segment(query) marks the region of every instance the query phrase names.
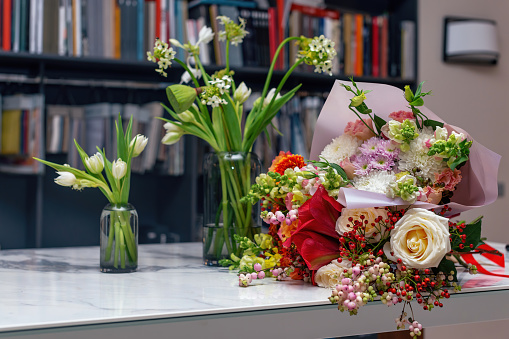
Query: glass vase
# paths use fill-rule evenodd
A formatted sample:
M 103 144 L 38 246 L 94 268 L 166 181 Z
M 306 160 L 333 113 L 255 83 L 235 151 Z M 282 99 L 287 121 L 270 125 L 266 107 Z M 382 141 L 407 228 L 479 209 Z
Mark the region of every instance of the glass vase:
M 108 204 L 104 208 L 101 215 L 100 226 L 100 271 L 106 273 L 127 273 L 136 271 L 138 260 L 138 215 L 135 208 L 130 204 L 123 206 L 116 206 L 112 204 Z
M 261 231 L 260 206 L 241 202 L 241 198 L 247 195 L 256 178 L 261 172 L 261 163 L 259 159 L 254 153 L 234 152 L 207 153 L 204 162 L 204 198 L 203 239 L 203 257 L 205 265 L 216 266 L 220 259 L 229 258 L 231 254 L 240 255 L 240 249 L 234 238 L 234 234 L 251 239 Z

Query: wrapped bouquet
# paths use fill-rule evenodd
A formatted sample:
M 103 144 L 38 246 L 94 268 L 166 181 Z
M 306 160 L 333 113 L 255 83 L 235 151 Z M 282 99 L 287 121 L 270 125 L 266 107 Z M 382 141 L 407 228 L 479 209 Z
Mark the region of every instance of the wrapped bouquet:
M 490 251 L 481 238 L 481 217 L 470 223 L 451 220 L 461 212 L 493 202 L 497 197 L 497 174 L 500 157 L 473 140 L 465 131 L 445 123 L 423 105 L 423 98 L 431 92 L 422 92 L 422 82 L 414 93 L 407 85 L 404 92 L 392 86 L 366 83 L 350 83 L 337 81 L 324 105 L 316 126 L 311 155 L 316 160 L 306 161 L 302 156 L 281 152 L 267 172 L 259 176 L 245 200 L 256 203 L 261 200 L 263 220 L 269 224 L 269 234 L 259 235 L 252 241 L 238 237 L 244 254 L 221 262 L 239 271 L 239 286 L 248 286 L 254 278 L 274 277 L 279 280 L 301 279 L 331 290 L 330 301 L 353 316 L 367 302 L 379 299 L 389 306 L 403 303 L 402 315 L 396 320 L 398 329 L 408 324 L 412 336 L 421 335 L 422 325 L 405 313 L 405 307 L 416 303 L 425 310 L 441 307 L 452 292 L 461 288 L 457 281 L 456 263 L 462 265 L 471 273 L 476 273 L 477 267 L 462 260 L 462 255 Z

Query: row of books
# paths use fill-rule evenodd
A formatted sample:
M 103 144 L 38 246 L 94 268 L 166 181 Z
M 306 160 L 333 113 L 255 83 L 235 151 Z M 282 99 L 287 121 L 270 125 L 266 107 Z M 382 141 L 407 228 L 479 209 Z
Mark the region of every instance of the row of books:
M 4 172 L 26 174 L 31 174 L 42 173 L 43 169 L 42 165 L 33 159 L 34 156 L 40 158 L 44 156 L 44 149 L 41 147 L 43 140 L 44 97 L 38 93 L 34 95 L 17 95 L 0 97 L 0 171 Z
M 333 66 L 333 73 L 358 76 L 415 78 L 415 21 L 395 21 L 387 14 L 375 16 L 333 9 L 327 9 L 283 1 L 275 1 L 275 6 L 261 9 L 255 1 L 198 0 L 189 2 L 185 0 L 0 0 L 1 44 L 3 50 L 55 54 L 67 56 L 85 56 L 141 60 L 145 59 L 145 51 L 152 49 L 154 40 L 158 37 L 164 41 L 174 38 L 182 42 L 197 42 L 200 29 L 204 26 L 210 26 L 216 34 L 213 42 L 200 47 L 202 64 L 224 65 L 226 60 L 224 42 L 219 41 L 217 33 L 223 28 L 217 21 L 217 16 L 225 15 L 236 20 L 239 16 L 245 18 L 248 34 L 241 45 L 230 47 L 230 64 L 234 67 L 268 67 L 283 36 L 315 36 L 324 35 L 334 41 L 338 54 Z M 292 44 L 280 52 L 282 56 L 275 69 L 285 69 L 294 62 L 299 48 Z M 177 56 L 183 61 L 186 56 L 182 49 L 177 48 Z M 313 71 L 312 67 L 304 66 L 300 69 Z
M 130 118 L 133 117 L 133 136 L 140 134 L 147 136 L 149 141 L 143 153 L 132 161 L 132 172 L 139 173 L 152 172 L 163 175 L 181 176 L 184 172 L 184 142 L 169 146 L 161 144 L 161 140 L 165 132 L 163 126 L 164 122 L 158 118 L 163 117 L 163 107 L 157 102 L 153 102 L 142 105 L 130 104 L 118 104 L 105 102 L 81 106 L 53 105 L 47 105 L 46 142 L 46 154 L 67 153 L 67 163 L 74 167 L 84 169 L 74 143 L 75 139 L 89 155 L 97 153 L 96 147 L 106 150 L 106 154 L 110 161 L 116 158 L 116 143 L 115 120 L 121 115 L 125 129 Z

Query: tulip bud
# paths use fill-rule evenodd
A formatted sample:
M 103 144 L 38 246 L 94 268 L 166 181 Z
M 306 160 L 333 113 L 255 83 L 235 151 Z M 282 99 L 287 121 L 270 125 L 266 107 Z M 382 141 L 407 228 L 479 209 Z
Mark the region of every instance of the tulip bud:
M 101 173 L 104 167 L 104 161 L 101 153 L 97 152 L 96 154 L 90 157 L 85 159 L 85 164 L 87 169 L 92 173 L 97 174 Z
M 120 158 L 118 159 L 112 163 L 112 173 L 113 177 L 119 180 L 125 176 L 127 172 L 127 163 L 126 163 Z
M 183 134 L 184 134 L 184 130 L 178 126 L 181 124 L 178 122 L 167 122 L 167 123 L 163 125 L 166 130 L 166 135 L 163 137 L 162 142 L 163 144 L 170 145 L 174 144 L 179 141 Z
M 194 121 L 194 116 L 192 112 L 188 110 L 187 110 L 179 114 L 178 115 L 179 119 L 183 122 L 190 122 Z
M 179 84 L 175 84 L 177 85 L 172 85 L 167 87 L 166 91 L 168 99 L 172 107 L 176 113 L 181 113 L 190 108 L 196 98 L 198 93 L 196 89 L 192 87 Z
M 68 187 L 68 186 L 72 186 L 75 184 L 76 180 L 76 178 L 74 174 L 69 172 L 58 172 L 56 173 L 60 176 L 54 180 L 56 184 Z
M 139 156 L 146 146 L 148 141 L 148 138 L 143 135 L 139 134 L 134 137 L 130 143 L 130 149 L 134 148 L 133 153 L 133 157 L 135 157 Z
M 243 104 L 249 97 L 251 94 L 251 89 L 246 86 L 244 82 L 242 82 L 237 88 L 234 93 L 233 97 L 239 104 Z

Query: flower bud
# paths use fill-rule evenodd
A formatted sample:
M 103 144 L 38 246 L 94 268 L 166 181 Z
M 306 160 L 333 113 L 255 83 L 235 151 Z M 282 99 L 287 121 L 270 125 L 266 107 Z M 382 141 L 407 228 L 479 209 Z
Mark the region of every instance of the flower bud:
M 118 159 L 112 163 L 112 173 L 113 177 L 119 180 L 125 176 L 127 172 L 127 163 L 126 163 L 120 158 Z
M 412 102 L 414 99 L 414 95 L 409 85 L 406 85 L 404 88 L 405 91 L 404 92 L 405 99 L 409 102 Z
M 74 174 L 69 172 L 58 172 L 56 173 L 60 176 L 54 180 L 56 184 L 63 186 L 72 186 L 75 184 L 76 180 L 76 178 Z
M 361 94 L 351 99 L 351 105 L 352 107 L 356 107 L 362 104 L 366 97 L 364 92 L 361 92 Z
M 243 104 L 249 97 L 251 94 L 251 89 L 246 86 L 244 82 L 242 82 L 237 88 L 234 93 L 233 97 L 239 104 Z
M 194 116 L 192 112 L 188 110 L 187 110 L 179 114 L 178 115 L 179 119 L 183 122 L 190 122 L 194 121 Z
M 96 154 L 90 157 L 85 159 L 85 164 L 87 169 L 92 173 L 97 174 L 101 173 L 104 167 L 104 161 L 101 153 L 97 152 Z
M 166 145 L 172 145 L 178 142 L 182 136 L 182 134 L 174 132 L 169 132 L 167 133 L 166 133 L 161 142 Z
M 134 148 L 133 153 L 133 157 L 135 157 L 139 156 L 146 146 L 148 141 L 148 138 L 143 135 L 139 134 L 134 137 L 130 143 L 130 149 Z

